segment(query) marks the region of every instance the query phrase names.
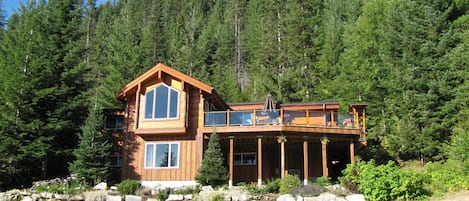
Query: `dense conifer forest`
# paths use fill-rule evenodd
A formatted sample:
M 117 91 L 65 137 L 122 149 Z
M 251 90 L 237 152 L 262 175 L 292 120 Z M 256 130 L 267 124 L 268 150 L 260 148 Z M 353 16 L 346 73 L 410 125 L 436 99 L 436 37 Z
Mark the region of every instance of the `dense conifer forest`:
M 138 75 L 158 63 L 163 63 L 213 86 L 227 102 L 263 101 L 268 93 L 281 102 L 306 102 L 336 99 L 346 106 L 350 102 L 367 102 L 368 147 L 362 154 L 363 158 L 379 161 L 416 159 L 424 162 L 451 158 L 468 161 L 469 130 L 469 1 L 465 0 L 189 0 L 113 0 L 97 5 L 95 0 L 31 0 L 6 20 L 4 10 L 0 15 L 0 189 L 31 184 L 32 180 L 68 175 L 68 162 L 75 160 L 81 133 L 96 127 L 96 122 L 87 118 L 91 113 L 94 120 L 99 109 L 122 107 L 115 97 L 115 92 Z

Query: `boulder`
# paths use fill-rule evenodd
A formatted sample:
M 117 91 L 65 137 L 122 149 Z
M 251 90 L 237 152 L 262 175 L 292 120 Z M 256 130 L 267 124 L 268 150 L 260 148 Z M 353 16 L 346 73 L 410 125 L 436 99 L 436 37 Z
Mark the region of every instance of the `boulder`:
M 142 197 L 134 195 L 126 195 L 125 197 L 125 201 L 142 201 Z
M 214 191 L 213 187 L 211 186 L 204 186 L 200 189 L 203 191 Z
M 349 195 L 344 198 L 348 201 L 365 201 L 364 195 L 362 194 L 351 194 L 353 195 Z
M 69 195 L 61 194 L 54 194 L 54 198 L 58 200 L 69 200 L 70 196 Z
M 188 195 L 184 195 L 184 200 L 192 200 L 193 199 L 193 195 L 191 194 L 186 194 Z
M 319 196 L 315 198 L 317 198 L 317 201 L 346 201 L 345 198 L 341 197 L 337 197 L 337 196 L 331 193 L 325 192 L 327 193 L 323 193 Z
M 106 197 L 106 201 L 122 201 L 122 197 L 119 195 L 107 195 Z
M 69 200 L 76 201 L 81 201 L 85 200 L 83 196 L 81 195 L 76 195 L 72 196 Z
M 34 201 L 30 196 L 26 196 L 22 198 L 21 201 Z
M 40 195 L 41 198 L 46 199 L 50 199 L 54 196 L 53 195 L 52 193 L 45 192 L 41 192 Z
M 290 194 L 284 194 L 286 195 L 282 195 L 278 197 L 276 201 L 295 201 L 295 198 Z
M 83 193 L 83 195 L 86 201 L 102 201 L 106 200 L 107 195 L 108 195 L 107 191 L 103 190 L 99 190 L 101 191 L 87 191 Z
M 92 188 L 95 190 L 107 190 L 107 184 L 106 182 L 102 182 L 100 183 L 99 183 Z
M 184 200 L 184 196 L 183 195 L 175 194 L 170 194 L 166 200 L 167 201 L 180 201 Z

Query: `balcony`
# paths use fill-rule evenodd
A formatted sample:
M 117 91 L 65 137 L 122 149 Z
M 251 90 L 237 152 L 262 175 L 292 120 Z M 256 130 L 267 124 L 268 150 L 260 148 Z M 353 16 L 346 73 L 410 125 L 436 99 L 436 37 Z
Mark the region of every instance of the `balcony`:
M 262 110 L 226 111 L 213 111 L 204 113 L 204 130 L 207 131 L 215 129 L 218 131 L 229 132 L 242 132 L 271 131 L 286 131 L 315 132 L 332 133 L 355 134 L 359 134 L 360 130 L 360 126 L 352 114 L 340 114 L 334 111 L 300 110 L 286 110 L 281 109 L 277 110 Z

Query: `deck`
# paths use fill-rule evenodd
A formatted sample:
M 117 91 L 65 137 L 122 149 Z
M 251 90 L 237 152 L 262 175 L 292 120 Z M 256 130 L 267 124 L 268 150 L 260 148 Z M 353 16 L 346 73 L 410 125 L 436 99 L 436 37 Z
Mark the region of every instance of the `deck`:
M 204 127 L 198 129 L 204 133 L 210 133 L 214 131 L 222 133 L 247 133 L 284 131 L 289 132 L 317 133 L 324 134 L 336 134 L 361 135 L 361 128 L 358 122 L 354 116 L 349 114 L 341 114 L 329 111 L 299 110 L 287 110 L 280 109 L 276 110 L 266 110 L 220 111 L 204 112 Z

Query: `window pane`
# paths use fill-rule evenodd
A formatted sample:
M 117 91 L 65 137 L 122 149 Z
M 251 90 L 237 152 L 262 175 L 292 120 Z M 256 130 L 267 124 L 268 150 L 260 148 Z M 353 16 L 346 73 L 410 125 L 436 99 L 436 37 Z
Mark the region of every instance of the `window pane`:
M 153 161 L 154 145 L 152 144 L 147 144 L 146 147 L 145 164 L 146 167 L 153 167 L 154 165 Z
M 167 118 L 168 116 L 167 109 L 168 111 L 168 89 L 166 86 L 162 85 L 160 85 L 160 86 L 156 88 L 156 99 L 155 114 L 155 118 Z
M 243 157 L 243 164 L 256 164 L 256 158 L 255 154 L 244 154 Z
M 122 130 L 123 128 L 123 124 L 124 120 L 122 116 L 118 116 L 120 117 L 116 117 L 116 129 L 118 130 Z
M 171 144 L 171 158 L 170 167 L 177 167 L 178 165 L 178 144 Z
M 175 90 L 169 90 L 171 91 L 170 98 L 170 112 L 169 117 L 174 118 L 178 117 L 177 116 L 178 99 L 178 92 Z
M 156 147 L 156 166 L 159 167 L 168 167 L 168 163 L 169 149 L 169 145 L 167 144 L 157 144 Z
M 235 154 L 234 157 L 234 164 L 237 165 L 242 164 L 242 155 L 240 154 Z
M 152 118 L 153 105 L 154 99 L 154 90 L 150 90 L 152 91 L 147 92 L 145 96 L 146 100 L 145 101 L 145 118 L 147 119 Z
M 108 129 L 115 129 L 116 127 L 116 118 L 114 117 L 107 117 L 106 120 L 105 128 Z

